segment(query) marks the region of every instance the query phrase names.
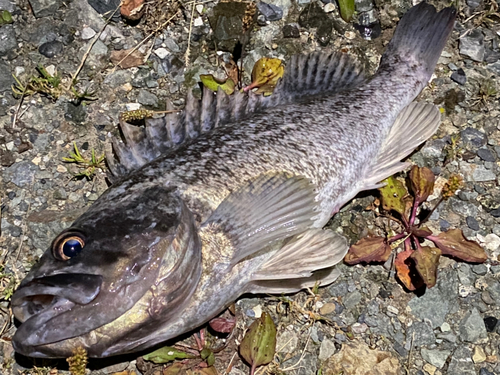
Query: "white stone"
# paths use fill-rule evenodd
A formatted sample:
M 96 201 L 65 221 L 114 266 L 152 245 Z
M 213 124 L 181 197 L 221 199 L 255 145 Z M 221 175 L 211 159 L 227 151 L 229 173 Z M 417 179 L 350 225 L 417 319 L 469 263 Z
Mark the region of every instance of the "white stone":
M 256 318 L 260 318 L 262 315 L 262 307 L 259 305 L 255 306 L 252 310 L 254 311 L 255 317 Z
M 387 310 L 390 314 L 391 313 L 395 315 L 398 315 L 399 314 L 399 310 L 395 307 L 390 305 L 388 307 L 387 305 Z
M 25 72 L 25 68 L 21 66 L 17 66 L 16 68 L 15 66 L 15 73 L 16 77 L 18 77 L 24 73 Z
M 198 17 L 194 20 L 193 25 L 196 27 L 201 26 L 205 23 L 203 23 L 203 19 L 201 17 Z
M 167 57 L 170 53 L 166 48 L 159 48 L 155 50 L 154 49 L 154 53 L 161 59 L 163 59 Z
M 492 233 L 485 236 L 483 236 L 479 234 L 477 234 L 477 238 L 486 249 L 491 251 L 495 251 L 499 249 L 500 245 L 500 237 L 497 235 Z
M 67 168 L 66 167 L 62 165 L 58 165 L 57 168 L 56 168 L 59 173 L 63 173 L 67 172 Z
M 141 104 L 139 103 L 128 103 L 124 106 L 126 106 L 127 111 L 131 111 L 138 110 L 141 108 Z
M 450 325 L 446 322 L 444 322 L 441 326 L 440 328 L 442 332 L 449 332 L 451 329 Z
M 47 72 L 48 73 L 52 76 L 55 76 L 56 74 L 56 67 L 54 65 L 50 65 L 45 68 Z
M 195 8 L 196 8 L 196 9 L 199 14 L 203 14 L 203 10 L 204 8 L 203 4 L 197 4 Z
M 32 163 L 38 166 L 41 161 L 41 157 L 40 156 L 36 156 L 36 157 L 32 159 Z
M 84 40 L 88 40 L 92 38 L 96 35 L 96 33 L 93 29 L 89 27 L 85 27 L 81 32 L 81 38 Z
M 15 142 L 11 141 L 7 143 L 6 142 L 6 146 L 7 150 L 12 151 L 14 147 L 14 143 Z
M 326 13 L 330 13 L 334 11 L 335 9 L 335 5 L 332 3 L 328 3 L 324 6 L 324 10 Z

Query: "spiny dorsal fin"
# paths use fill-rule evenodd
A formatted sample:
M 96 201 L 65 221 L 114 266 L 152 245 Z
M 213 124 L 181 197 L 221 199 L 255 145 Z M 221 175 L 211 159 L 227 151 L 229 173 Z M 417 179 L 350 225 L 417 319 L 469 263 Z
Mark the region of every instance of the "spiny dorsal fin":
M 259 252 L 271 243 L 302 233 L 312 225 L 312 219 L 315 215 L 315 197 L 314 186 L 304 177 L 291 175 L 283 172 L 270 172 L 261 175 L 227 196 L 203 225 L 215 224 L 222 225 L 225 232 L 232 242 L 235 252 L 230 263 L 235 264 L 247 257 Z
M 216 127 L 241 120 L 266 109 L 295 102 L 304 99 L 320 95 L 331 95 L 352 88 L 364 80 L 363 68 L 348 55 L 341 53 L 313 53 L 305 55 L 296 55 L 291 58 L 285 69 L 285 73 L 271 96 L 265 97 L 252 92 L 246 93 L 238 91 L 229 96 L 220 89 L 216 94 L 204 87 L 201 100 L 197 98 L 189 91 L 184 110 L 166 114 L 163 118 L 146 120 L 145 127 L 139 127 L 121 122 L 120 128 L 124 136 L 125 143 L 115 138 L 112 142 L 115 157 L 109 149 L 107 155 L 108 164 L 113 175 L 119 177 L 132 171 L 155 159 L 170 149 L 211 130 Z M 172 105 L 167 105 L 167 110 L 173 110 Z

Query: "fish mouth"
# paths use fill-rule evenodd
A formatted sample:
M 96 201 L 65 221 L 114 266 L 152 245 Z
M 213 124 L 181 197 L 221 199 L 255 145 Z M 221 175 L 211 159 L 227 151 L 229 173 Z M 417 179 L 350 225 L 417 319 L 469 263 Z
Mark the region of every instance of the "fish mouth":
M 33 353 L 33 347 L 74 337 L 71 331 L 58 329 L 59 334 L 54 334 L 54 327 L 57 327 L 57 321 L 60 316 L 78 307 L 91 304 L 100 293 L 103 277 L 99 275 L 83 274 L 57 274 L 31 280 L 16 291 L 12 298 L 12 310 L 15 317 L 22 323 L 13 338 L 13 346 L 21 353 Z

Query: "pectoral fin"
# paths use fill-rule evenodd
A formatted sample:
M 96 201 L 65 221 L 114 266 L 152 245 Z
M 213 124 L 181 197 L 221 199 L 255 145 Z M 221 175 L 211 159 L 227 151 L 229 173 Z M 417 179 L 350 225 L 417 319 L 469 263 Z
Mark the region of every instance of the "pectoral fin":
M 286 244 L 256 272 L 252 276 L 252 280 L 264 280 L 306 278 L 312 276 L 314 271 L 325 268 L 329 268 L 342 261 L 348 249 L 347 239 L 329 229 L 315 229 L 306 230 L 303 234 L 295 236 Z
M 315 196 L 314 187 L 308 179 L 282 172 L 272 172 L 261 175 L 236 191 L 230 194 L 216 209 L 204 225 L 213 224 L 221 225 L 232 242 L 235 252 L 230 263 L 235 264 L 247 257 L 260 251 L 270 244 L 293 236 L 303 232 L 313 224 L 312 218 L 316 215 L 315 208 Z

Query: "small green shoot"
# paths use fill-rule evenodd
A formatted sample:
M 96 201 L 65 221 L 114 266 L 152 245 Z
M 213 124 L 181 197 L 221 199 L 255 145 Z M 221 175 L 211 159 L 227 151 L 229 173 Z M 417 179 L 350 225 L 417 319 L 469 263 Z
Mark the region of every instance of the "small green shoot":
M 32 76 L 26 85 L 22 84 L 18 77 L 13 76 L 16 82 L 17 83 L 11 87 L 14 95 L 21 97 L 25 95 L 28 96 L 38 93 L 44 94 L 56 99 L 62 94 L 62 87 L 60 87 L 61 80 L 61 76 L 56 73 L 53 77 L 41 64 L 36 68 L 40 76 L 38 77 Z
M 4 25 L 13 23 L 13 21 L 12 16 L 10 12 L 6 10 L 0 10 L 0 27 Z
M 352 18 L 355 12 L 355 0 L 339 0 L 338 2 L 339 6 L 340 14 L 342 18 L 345 22 L 349 22 Z
M 5 301 L 9 301 L 13 294 L 17 286 L 17 283 L 14 275 L 9 273 L 4 273 L 4 265 L 0 265 L 0 299 Z
M 250 375 L 254 375 L 256 368 L 269 363 L 273 360 L 276 349 L 276 327 L 272 319 L 268 313 L 264 312 L 261 317 L 253 322 L 246 333 L 240 345 L 240 354 L 251 367 Z
M 93 148 L 91 151 L 91 158 L 89 159 L 83 157 L 78 148 L 75 141 L 74 143 L 73 141 L 74 151 L 70 153 L 70 157 L 63 157 L 63 161 L 70 163 L 75 163 L 82 171 L 74 175 L 73 178 L 78 179 L 85 178 L 89 181 L 93 179 L 98 169 L 104 171 L 105 167 L 104 162 L 105 156 L 103 153 L 100 157 L 96 157 L 95 151 Z
M 195 357 L 177 349 L 173 347 L 166 346 L 158 349 L 150 353 L 143 356 L 143 360 L 150 361 L 157 364 L 162 364 L 167 363 L 173 361 L 177 359 L 186 359 L 195 358 Z
M 346 263 L 352 265 L 360 263 L 384 262 L 388 260 L 393 249 L 401 240 L 404 244 L 404 251 L 398 253 L 394 261 L 397 277 L 408 290 L 413 291 L 424 286 L 431 288 L 436 284 L 437 272 L 440 255 L 446 255 L 466 262 L 483 263 L 487 258 L 487 254 L 477 243 L 466 239 L 460 229 L 454 229 L 436 235 L 428 228 L 423 225 L 442 201 L 451 198 L 462 184 L 462 178 L 457 175 L 452 175 L 442 189 L 441 196 L 434 208 L 421 220 L 416 224 L 417 215 L 420 206 L 431 195 L 434 189 L 435 176 L 430 169 L 413 166 L 406 185 L 393 177 L 386 180 L 387 184 L 380 189 L 381 213 L 388 218 L 398 223 L 403 228 L 401 232 L 391 237 L 374 236 L 363 238 L 355 244 L 351 246 L 345 258 Z M 432 242 L 437 246 L 420 246 L 424 239 Z

